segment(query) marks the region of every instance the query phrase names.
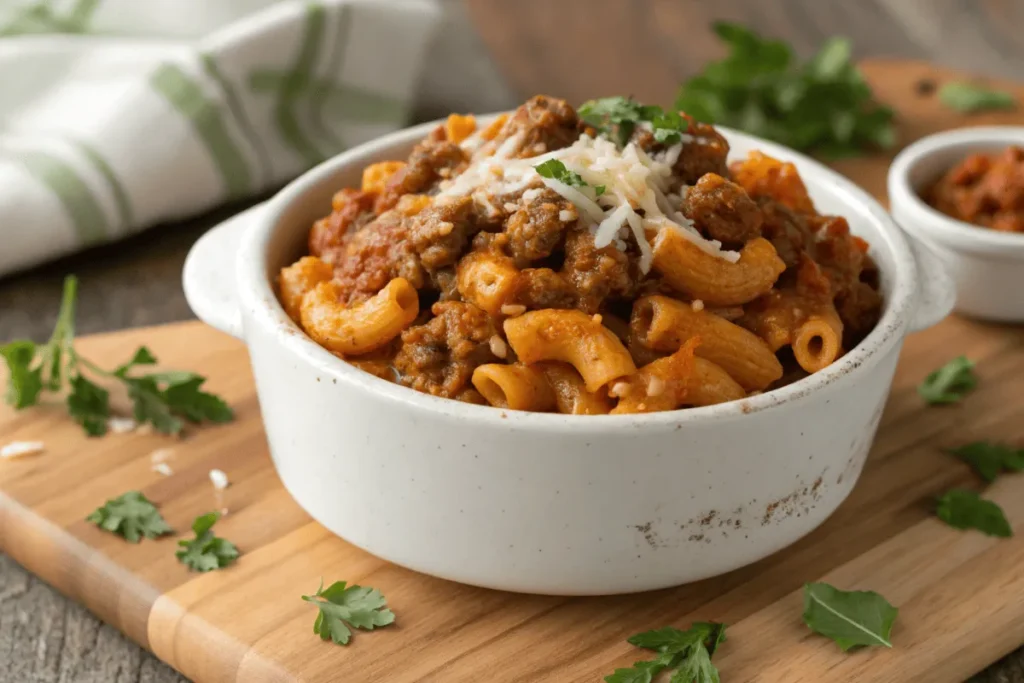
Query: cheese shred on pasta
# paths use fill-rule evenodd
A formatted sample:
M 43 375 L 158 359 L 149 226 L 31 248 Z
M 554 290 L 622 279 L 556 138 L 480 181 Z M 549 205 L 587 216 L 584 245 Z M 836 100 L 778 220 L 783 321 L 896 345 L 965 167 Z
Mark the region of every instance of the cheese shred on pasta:
M 621 250 L 626 250 L 628 236 L 632 235 L 640 251 L 640 268 L 645 274 L 651 268 L 653 239 L 661 230 L 673 230 L 708 254 L 732 263 L 739 259 L 739 252 L 723 250 L 720 242 L 704 238 L 680 211 L 681 196 L 669 192 L 673 164 L 679 158 L 683 145 L 697 143 L 691 136 L 684 136 L 682 142 L 651 156 L 631 142 L 621 149 L 607 138 L 582 135 L 569 147 L 523 159 L 509 157 L 520 141 L 515 135 L 495 149 L 478 139 L 479 132 L 463 141 L 463 148 L 474 153 L 473 162 L 462 174 L 442 184 L 441 197 L 470 195 L 486 206 L 491 206 L 490 196 L 511 194 L 540 182 L 578 207 L 581 222 L 589 227 L 598 248 L 614 245 Z M 572 186 L 552 178 L 541 177 L 534 167 L 550 159 L 561 161 L 568 170 L 579 175 L 586 185 Z M 532 189 L 522 195 L 529 202 Z M 604 190 L 599 196 L 595 189 L 603 186 Z

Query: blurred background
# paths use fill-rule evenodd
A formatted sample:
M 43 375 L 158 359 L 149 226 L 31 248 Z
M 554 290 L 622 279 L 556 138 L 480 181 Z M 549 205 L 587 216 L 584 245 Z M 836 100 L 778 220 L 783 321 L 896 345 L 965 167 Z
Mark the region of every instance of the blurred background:
M 854 58 L 898 57 L 924 60 L 994 77 L 1020 78 L 1024 68 L 1024 0 L 571 0 L 436 0 L 442 15 L 415 83 L 411 119 L 430 120 L 452 112 L 484 112 L 512 108 L 531 94 L 546 93 L 577 103 L 602 95 L 631 94 L 639 100 L 669 105 L 680 83 L 726 52 L 709 27 L 716 20 L 732 20 L 789 43 L 796 54 L 807 58 L 832 36 L 844 35 L 852 41 Z M 156 227 L 119 242 L 105 245 L 0 278 L 0 342 L 18 337 L 45 338 L 53 327 L 63 275 L 74 272 L 81 278 L 77 332 L 84 334 L 193 318 L 180 289 L 181 265 L 190 246 L 205 230 L 269 194 L 232 202 L 210 212 Z M 178 681 L 175 673 L 0 555 L 0 657 L 16 663 L 10 681 Z M 187 0 L 136 0 L 102 16 L 109 33 L 132 24 L 131 14 L 177 7 L 174 21 L 163 24 L 161 40 L 192 36 L 216 26 L 216 0 L 202 0 L 210 27 L 191 24 Z M 981 681 L 1024 682 L 1024 659 L 1019 652 Z M 42 8 L 28 19 L 44 22 L 58 11 L 50 2 L 19 2 L 7 6 Z M 16 49 L 21 36 L 0 37 L 0 56 Z M 86 15 L 96 2 L 64 3 Z M 0 213 L 0 228 L 10 229 L 11 216 Z M 269 0 L 248 0 L 256 10 L 273 3 Z M 388 59 L 388 46 L 381 45 L 380 60 Z M 82 30 L 67 23 L 62 30 Z

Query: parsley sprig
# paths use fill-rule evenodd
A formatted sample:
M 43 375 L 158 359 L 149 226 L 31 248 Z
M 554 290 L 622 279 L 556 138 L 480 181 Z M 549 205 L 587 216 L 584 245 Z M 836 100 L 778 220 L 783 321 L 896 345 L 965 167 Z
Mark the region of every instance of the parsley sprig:
M 332 640 L 335 644 L 344 645 L 349 644 L 353 629 L 371 630 L 392 624 L 395 619 L 394 613 L 386 607 L 386 600 L 379 590 L 355 585 L 347 586 L 345 581 L 334 582 L 325 590 L 321 579 L 320 587 L 314 595 L 303 595 L 302 599 L 316 605 L 319 610 L 313 629 L 314 633 L 320 636 L 322 640 Z
M 868 646 L 880 646 L 891 648 L 890 633 L 899 611 L 883 597 L 874 591 L 843 591 L 825 583 L 809 583 L 804 586 L 804 622 L 814 632 L 832 639 L 845 652 L 855 647 Z
M 65 278 L 59 315 L 51 337 L 45 344 L 39 345 L 29 340 L 16 340 L 0 347 L 0 353 L 9 369 L 5 400 L 17 410 L 38 404 L 44 391 L 59 392 L 67 386 L 66 406 L 70 415 L 91 436 L 103 435 L 107 430 L 107 421 L 110 416 L 109 392 L 90 377 L 121 383 L 133 404 L 134 419 L 140 424 L 151 423 L 160 433 L 177 434 L 182 430 L 185 420 L 196 423 L 203 421 L 224 422 L 233 419 L 232 409 L 220 398 L 200 389 L 206 379 L 192 372 L 138 372 L 140 367 L 156 364 L 157 360 L 145 345 L 139 348 L 130 360 L 109 372 L 78 354 L 74 346 L 77 280 L 73 275 Z
M 86 520 L 93 523 L 102 529 L 121 536 L 131 543 L 138 543 L 143 537 L 151 539 L 173 532 L 154 504 L 138 491 L 130 491 L 110 500 L 87 516 Z
M 875 101 L 871 89 L 851 59 L 851 43 L 843 38 L 832 38 L 823 45 L 817 54 L 804 64 L 796 64 L 792 48 L 782 41 L 767 39 L 740 25 L 718 21 L 711 27 L 731 51 L 724 59 L 708 64 L 703 72 L 685 82 L 680 89 L 674 106 L 701 121 L 729 126 L 803 150 L 812 150 L 829 157 L 855 156 L 872 147 L 888 148 L 895 144 L 894 111 Z
M 549 159 L 534 167 L 540 176 L 558 181 L 573 187 L 590 187 L 588 183 L 584 181 L 579 173 L 569 170 L 562 161 L 555 159 Z M 593 187 L 595 196 L 601 196 L 606 190 L 606 185 L 598 185 Z
M 1005 538 L 1013 536 L 1013 531 L 1002 509 L 995 502 L 984 499 L 976 492 L 962 489 L 954 489 L 945 493 L 937 500 L 936 513 L 941 520 L 950 526 L 960 529 L 974 529 L 990 536 Z
M 982 441 L 968 444 L 950 450 L 949 452 L 971 465 L 980 476 L 988 482 L 993 482 L 1002 472 L 1024 472 L 1024 448 L 1015 448 L 1005 444 Z
M 946 84 L 940 89 L 938 95 L 941 102 L 946 106 L 958 112 L 969 113 L 996 110 L 1010 110 L 1015 109 L 1017 105 L 1016 100 L 1012 93 L 986 87 L 979 84 L 959 81 L 954 81 Z
M 940 405 L 956 403 L 977 386 L 978 380 L 974 371 L 975 363 L 964 356 L 959 356 L 928 375 L 918 387 L 918 394 L 930 405 Z
M 180 548 L 176 553 L 176 557 L 184 564 L 193 570 L 204 572 L 222 568 L 230 564 L 240 555 L 236 546 L 228 540 L 217 537 L 211 529 L 221 516 L 216 511 L 195 518 L 192 529 L 196 537 L 191 540 L 180 540 L 178 544 Z
M 720 683 L 719 673 L 711 662 L 711 658 L 721 643 L 725 641 L 725 625 L 711 622 L 695 622 L 685 631 L 672 627 L 667 627 L 634 635 L 627 641 L 635 646 L 655 651 L 659 654 L 655 659 L 638 661 L 631 667 L 618 669 L 604 679 L 606 683 L 650 683 L 664 670 L 675 670 L 671 681 L 677 683 Z
M 689 122 L 678 113 L 673 111 L 666 111 L 656 105 L 644 105 L 631 98 L 617 96 L 592 100 L 584 103 L 577 110 L 579 118 L 622 146 L 626 145 L 638 124 L 645 122 L 650 124 L 654 138 L 657 142 L 671 145 L 680 142 L 689 128 Z

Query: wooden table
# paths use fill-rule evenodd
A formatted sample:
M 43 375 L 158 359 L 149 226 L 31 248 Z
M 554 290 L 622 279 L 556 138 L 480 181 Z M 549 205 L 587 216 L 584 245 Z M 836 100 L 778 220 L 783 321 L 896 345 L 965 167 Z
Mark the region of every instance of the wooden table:
M 917 57 L 980 72 L 1018 78 L 1024 59 L 1024 2 L 1018 0 L 779 0 L 769 3 L 758 0 L 519 0 L 442 0 L 447 15 L 441 36 L 430 55 L 419 101 L 418 118 L 432 118 L 451 109 L 485 111 L 512 106 L 528 93 L 546 92 L 578 100 L 598 95 L 630 92 L 642 99 L 668 103 L 678 82 L 721 51 L 705 27 L 712 18 L 740 21 L 787 40 L 806 56 L 826 37 L 840 32 L 853 38 L 857 55 Z M 16 337 L 46 338 L 54 322 L 61 278 L 71 271 L 82 279 L 78 325 L 80 334 L 191 318 L 180 288 L 181 265 L 190 245 L 203 232 L 245 205 L 234 205 L 187 222 L 157 228 L 121 244 L 95 250 L 0 281 L 0 342 Z M 0 555 L 0 683 L 166 683 L 184 680 L 173 671 L 26 572 L 6 556 Z M 1024 683 L 1024 652 L 1022 648 L 977 677 L 977 683 Z

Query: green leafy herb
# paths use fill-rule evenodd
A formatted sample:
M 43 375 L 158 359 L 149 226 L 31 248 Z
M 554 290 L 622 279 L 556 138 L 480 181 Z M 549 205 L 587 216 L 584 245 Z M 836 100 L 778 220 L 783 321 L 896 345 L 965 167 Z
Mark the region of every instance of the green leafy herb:
M 570 186 L 581 187 L 587 186 L 587 184 L 578 173 L 570 170 L 559 159 L 550 159 L 534 167 L 542 177 L 556 180 Z
M 791 48 L 782 41 L 766 39 L 740 25 L 720 22 L 713 24 L 713 30 L 731 51 L 724 59 L 708 64 L 703 72 L 685 82 L 678 93 L 675 107 L 701 121 L 731 126 L 803 150 L 811 150 L 833 157 L 857 155 L 872 147 L 888 148 L 896 144 L 892 109 L 875 101 L 871 89 L 851 59 L 851 44 L 844 38 L 830 38 L 807 63 L 797 65 Z
M 9 374 L 5 399 L 14 408 L 21 409 L 36 405 L 44 391 L 58 392 L 67 387 L 66 405 L 69 415 L 84 428 L 87 434 L 97 436 L 105 433 L 110 415 L 109 392 L 88 376 L 119 382 L 124 386 L 132 402 L 135 420 L 141 424 L 148 422 L 161 432 L 175 434 L 181 431 L 185 420 L 198 423 L 202 421 L 225 422 L 233 419 L 233 413 L 224 401 L 215 395 L 200 390 L 205 378 L 190 372 L 161 372 L 134 374 L 140 367 L 156 364 L 156 359 L 146 347 L 139 348 L 130 360 L 112 371 L 103 370 L 77 353 L 73 345 L 77 280 L 73 275 L 65 279 L 60 311 L 52 336 L 46 344 L 38 345 L 28 340 L 19 340 L 0 346 L 0 355 L 7 364 Z
M 102 506 L 87 516 L 86 520 L 95 524 L 102 529 L 120 535 L 132 543 L 138 543 L 143 537 L 152 539 L 172 532 L 171 528 L 166 522 L 153 503 L 139 491 L 130 491 L 116 498 L 109 500 Z
M 349 586 L 343 581 L 335 582 L 324 590 L 322 581 L 315 595 L 303 595 L 302 599 L 317 605 L 319 612 L 312 630 L 324 640 L 332 640 L 335 644 L 348 645 L 352 633 L 351 629 L 371 630 L 392 624 L 395 619 L 394 613 L 386 607 L 386 600 L 379 590 L 355 585 Z
M 834 640 L 844 652 L 859 646 L 877 646 L 892 647 L 889 635 L 899 610 L 877 593 L 870 591 L 843 591 L 824 583 L 809 583 L 804 586 L 804 622 L 814 632 Z
M 635 662 L 632 667 L 618 669 L 604 679 L 607 683 L 650 683 L 664 670 L 675 670 L 669 683 L 721 683 L 718 672 L 711 662 L 711 657 L 725 638 L 725 625 L 709 622 L 695 622 L 686 632 L 671 626 L 634 635 L 627 641 L 635 646 L 655 651 L 659 654 L 655 659 Z
M 960 489 L 956 489 L 943 494 L 938 500 L 936 511 L 937 516 L 948 525 L 960 529 L 975 529 L 990 536 L 1009 538 L 1013 535 L 1012 529 L 1003 511 L 996 503 L 982 498 L 976 492 Z
M 1008 92 L 991 89 L 981 85 L 964 82 L 951 82 L 944 85 L 939 91 L 938 95 L 943 105 L 960 112 L 969 113 L 992 110 L 1004 110 L 1016 108 L 1016 101 L 1013 95 Z
M 1015 448 L 1005 444 L 982 441 L 969 444 L 948 451 L 965 461 L 975 469 L 982 478 L 989 482 L 993 481 L 1004 471 L 1017 472 L 1024 471 L 1024 449 Z
M 644 105 L 630 98 L 615 96 L 584 102 L 577 110 L 580 118 L 603 134 L 617 141 L 620 146 L 625 146 L 639 123 L 645 122 L 650 124 L 653 137 L 657 142 L 671 145 L 680 142 L 684 133 L 689 130 L 689 122 L 677 112 L 667 112 L 657 105 Z
M 212 530 L 213 525 L 217 522 L 220 517 L 219 513 L 213 512 L 195 518 L 192 528 L 196 536 L 194 540 L 181 540 L 177 543 L 181 548 L 176 553 L 176 557 L 183 563 L 192 569 L 203 572 L 219 569 L 231 564 L 239 555 L 237 547 L 229 541 L 215 536 Z
M 974 372 L 975 363 L 964 356 L 960 356 L 928 375 L 918 387 L 918 394 L 930 405 L 950 404 L 958 402 L 963 398 L 965 394 L 977 386 L 977 378 Z
M 606 190 L 606 186 L 604 185 L 599 185 L 594 187 L 595 195 L 599 196 L 603 195 Z

